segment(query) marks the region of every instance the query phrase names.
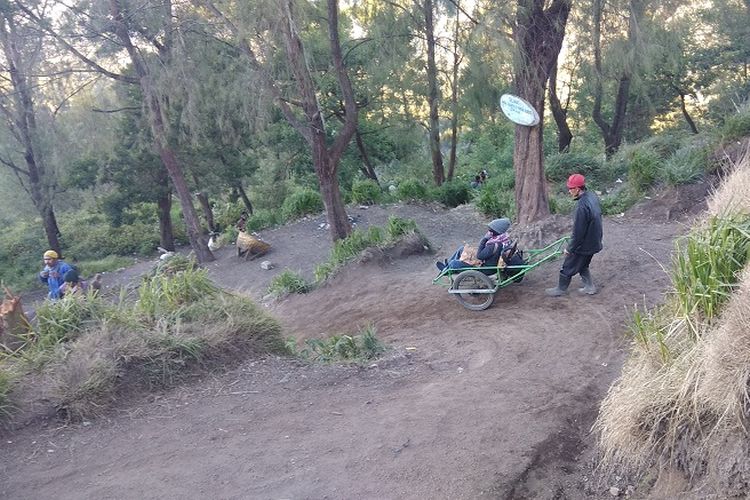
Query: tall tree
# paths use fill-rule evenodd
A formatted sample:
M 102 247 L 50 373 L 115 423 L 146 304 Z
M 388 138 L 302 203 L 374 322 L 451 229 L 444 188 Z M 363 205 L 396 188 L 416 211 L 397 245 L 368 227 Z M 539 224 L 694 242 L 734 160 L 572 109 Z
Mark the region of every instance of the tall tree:
M 62 250 L 59 238 L 60 233 L 56 218 L 53 201 L 57 183 L 54 173 L 46 161 L 41 143 L 37 112 L 34 96 L 34 90 L 37 85 L 37 80 L 34 75 L 40 57 L 44 57 L 43 38 L 35 35 L 13 4 L 3 3 L 0 6 L 0 44 L 3 58 L 0 62 L 0 70 L 3 76 L 0 85 L 0 110 L 10 133 L 15 143 L 14 147 L 0 155 L 0 162 L 14 173 L 20 184 L 30 197 L 41 218 L 49 247 L 62 256 Z M 20 155 L 12 151 L 20 149 Z
M 545 181 L 543 159 L 543 121 L 546 87 L 560 51 L 571 6 L 571 0 L 554 0 L 545 8 L 545 0 L 518 0 L 513 36 L 516 47 L 516 56 L 514 60 L 514 85 L 517 93 L 535 108 L 541 119 L 540 123 L 535 127 L 516 126 L 513 159 L 516 179 L 515 192 L 517 214 L 519 222 L 526 223 L 541 219 L 549 214 L 549 209 Z
M 558 129 L 558 152 L 564 152 L 568 151 L 573 137 L 570 127 L 567 121 L 567 105 L 563 105 L 559 97 L 557 89 L 558 77 L 558 64 L 556 62 L 552 69 L 549 81 L 549 88 L 550 108 L 554 119 Z
M 233 35 L 251 65 L 261 78 L 288 122 L 305 140 L 311 149 L 313 162 L 325 208 L 332 238 L 336 240 L 344 238 L 352 231 L 340 191 L 337 174 L 339 162 L 357 127 L 358 110 L 355 102 L 353 89 L 345 66 L 338 28 L 338 0 L 326 0 L 326 17 L 331 65 L 336 77 L 344 108 L 344 123 L 333 136 L 329 146 L 328 134 L 329 130 L 324 120 L 325 112 L 320 106 L 316 93 L 316 85 L 308 63 L 293 0 L 280 0 L 274 4 L 276 17 L 272 21 L 280 36 L 288 71 L 291 75 L 291 82 L 283 82 L 273 77 L 268 63 L 278 54 L 271 31 L 255 31 L 252 41 L 242 35 L 253 29 L 249 26 L 239 26 L 223 11 L 210 2 L 203 3 L 212 14 L 222 20 Z M 287 94 L 291 86 L 297 91 L 294 96 Z M 293 105 L 300 109 L 302 113 L 297 113 Z M 271 12 L 257 13 L 267 15 Z
M 73 55 L 91 69 L 118 81 L 139 86 L 149 118 L 155 149 L 169 175 L 180 202 L 190 244 L 199 262 L 208 262 L 215 259 L 208 247 L 207 240 L 201 228 L 184 172 L 184 168 L 170 139 L 169 122 L 168 89 L 159 89 L 157 82 L 159 70 L 170 67 L 177 28 L 171 0 L 157 0 L 143 4 L 124 0 L 101 0 L 79 5 L 65 5 L 64 15 L 71 18 L 64 35 L 53 27 L 49 19 L 44 19 L 19 0 L 15 0 L 17 5 L 44 30 L 64 46 Z M 120 73 L 116 70 L 105 68 L 105 61 L 112 61 L 107 56 L 98 61 L 84 55 L 90 45 L 78 46 L 77 42 L 86 44 L 92 38 L 101 44 L 100 53 L 113 53 L 124 54 L 128 59 L 133 74 Z M 74 26 L 84 26 L 84 34 L 74 32 Z M 136 42 L 144 42 L 142 47 Z
M 435 53 L 436 47 L 434 19 L 434 9 L 432 0 L 421 0 L 421 6 L 424 17 L 423 29 L 426 48 L 426 71 L 428 87 L 427 95 L 429 108 L 428 127 L 429 144 L 432 162 L 433 178 L 435 185 L 439 186 L 445 181 L 445 174 L 440 141 L 439 103 L 440 97 L 438 72 Z
M 604 88 L 603 84 L 604 76 L 602 60 L 602 33 L 604 0 L 594 0 L 593 19 L 593 42 L 595 75 L 593 119 L 601 131 L 605 146 L 605 153 L 609 157 L 617 151 L 622 143 L 631 83 L 637 68 L 637 48 L 639 44 L 640 24 L 644 14 L 645 0 L 629 0 L 628 5 L 626 50 L 625 54 L 620 54 L 622 61 L 621 70 L 617 79 L 617 86 L 616 95 L 610 123 L 607 121 L 602 110 L 602 102 L 604 98 Z

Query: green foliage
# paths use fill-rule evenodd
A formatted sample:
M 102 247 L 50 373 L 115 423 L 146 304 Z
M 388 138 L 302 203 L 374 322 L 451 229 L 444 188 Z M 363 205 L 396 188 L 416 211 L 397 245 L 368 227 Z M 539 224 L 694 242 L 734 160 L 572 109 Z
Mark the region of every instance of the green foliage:
M 551 214 L 567 214 L 571 213 L 575 205 L 575 201 L 569 196 L 561 194 L 557 194 L 549 198 L 549 206 Z
M 398 184 L 396 193 L 397 199 L 405 201 L 424 201 L 428 199 L 428 192 L 424 182 L 416 179 L 405 179 Z
M 410 219 L 406 219 L 394 216 L 389 216 L 386 227 L 386 231 L 389 239 L 393 241 L 407 234 L 412 233 L 417 231 L 417 226 L 415 221 Z
M 311 289 L 311 285 L 306 282 L 299 273 L 286 269 L 273 278 L 268 288 L 268 293 L 278 297 L 288 294 L 302 294 L 306 293 Z
M 306 339 L 304 348 L 297 353 L 300 357 L 316 362 L 328 363 L 343 362 L 354 362 L 359 363 L 372 360 L 386 350 L 385 346 L 377 339 L 374 326 L 369 325 L 354 335 L 340 334 L 324 339 Z M 297 347 L 295 342 L 291 341 L 287 345 L 291 348 Z
M 242 212 L 246 210 L 244 204 L 238 200 L 235 202 L 225 201 L 216 204 L 213 209 L 214 220 L 216 224 L 222 232 L 227 233 L 236 223 L 240 218 Z
M 634 193 L 629 189 L 621 189 L 602 196 L 600 200 L 602 212 L 605 215 L 615 215 L 623 213 L 632 206 L 640 199 L 639 195 Z
M 452 208 L 470 202 L 471 194 L 469 186 L 465 182 L 454 180 L 454 181 L 443 183 L 440 187 L 434 188 L 434 192 L 430 196 L 444 205 Z
M 725 142 L 727 142 L 743 138 L 750 136 L 750 106 L 745 106 L 741 112 L 729 116 L 724 122 L 720 129 L 720 133 L 721 139 Z
M 382 228 L 376 226 L 372 226 L 365 230 L 356 229 L 346 238 L 339 240 L 335 242 L 331 252 L 331 261 L 336 265 L 341 265 L 359 255 L 361 251 L 367 248 L 381 245 L 385 240 L 385 235 Z
M 513 190 L 494 190 L 491 182 L 490 184 L 482 187 L 478 196 L 475 200 L 475 204 L 478 210 L 484 215 L 491 218 L 506 217 L 513 219 L 515 214 L 515 194 Z
M 74 339 L 85 329 L 87 322 L 91 320 L 101 301 L 94 297 L 74 296 L 68 296 L 56 301 L 45 301 L 36 309 L 37 319 L 37 348 L 45 349 L 62 342 Z
M 642 193 L 652 186 L 656 180 L 659 171 L 661 167 L 661 159 L 656 153 L 650 150 L 642 148 L 637 148 L 632 150 L 629 160 L 628 167 L 628 179 L 630 186 L 635 192 Z
M 280 224 L 282 221 L 278 211 L 265 209 L 255 210 L 252 216 L 249 217 L 245 228 L 249 231 L 259 231 Z
M 176 256 L 160 264 L 158 271 L 152 276 L 144 278 L 138 290 L 138 297 L 136 308 L 139 314 L 151 320 L 173 314 L 184 305 L 217 294 L 218 290 L 208 277 L 207 271 L 190 265 L 183 269 L 175 270 L 174 265 L 180 262 Z
M 602 163 L 600 155 L 585 151 L 581 152 L 558 153 L 548 156 L 545 160 L 545 172 L 548 180 L 556 185 L 563 184 L 572 173 L 579 173 L 585 176 L 589 180 L 598 179 L 602 173 Z
M 462 160 L 462 169 L 475 173 L 486 169 L 493 177 L 496 172 L 513 169 L 513 159 L 514 125 L 505 119 L 492 124 L 488 124 L 468 134 L 466 138 L 469 147 Z
M 681 312 L 687 318 L 703 318 L 709 320 L 716 317 L 736 286 L 738 274 L 744 267 L 750 257 L 750 218 L 743 216 L 726 218 L 715 217 L 710 219 L 706 226 L 693 231 L 678 244 L 672 277 Z
M 665 160 L 662 170 L 658 174 L 660 179 L 671 185 L 687 184 L 698 180 L 706 171 L 709 161 L 709 150 L 705 145 L 689 143 L 679 149 Z
M 359 256 L 363 250 L 373 247 L 384 247 L 395 243 L 404 236 L 413 233 L 418 233 L 416 223 L 412 220 L 390 216 L 385 229 L 375 226 L 371 226 L 366 230 L 356 229 L 346 238 L 335 242 L 328 261 L 320 264 L 314 269 L 314 278 L 317 283 L 323 282 L 331 276 L 343 265 Z
M 351 199 L 352 203 L 370 205 L 378 203 L 382 198 L 382 192 L 378 183 L 371 179 L 365 179 L 367 180 L 356 181 L 352 184 L 351 193 Z
M 57 407 L 75 418 L 97 413 L 102 406 L 112 400 L 112 395 L 121 383 L 144 385 L 149 387 L 169 385 L 178 380 L 190 368 L 209 361 L 235 358 L 238 352 L 285 352 L 279 324 L 245 297 L 234 296 L 218 291 L 208 282 L 204 271 L 190 268 L 178 270 L 163 268 L 145 281 L 138 293 L 138 302 L 133 305 L 123 296 L 119 302 L 113 303 L 92 295 L 65 298 L 56 302 L 45 302 L 37 311 L 39 324 L 35 343 L 20 353 L 13 364 L 22 373 L 37 370 L 44 374 L 45 391 Z M 3 386 L 5 371 L 0 366 L 0 413 L 9 406 Z
M 0 365 L 0 423 L 10 417 L 14 408 L 14 406 L 11 401 L 10 396 L 12 377 L 9 372 L 7 372 L 4 366 Z
M 293 220 L 308 214 L 315 214 L 320 213 L 323 209 L 323 204 L 321 196 L 318 192 L 310 189 L 299 189 L 285 199 L 281 208 L 282 214 L 284 220 Z

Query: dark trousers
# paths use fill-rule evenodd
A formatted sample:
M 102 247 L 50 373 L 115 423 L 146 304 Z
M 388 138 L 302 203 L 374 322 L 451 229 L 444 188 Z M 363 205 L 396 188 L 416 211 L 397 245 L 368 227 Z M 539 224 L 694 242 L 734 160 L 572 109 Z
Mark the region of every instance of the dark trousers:
M 575 253 L 571 253 L 566 256 L 561 268 L 560 274 L 568 278 L 571 278 L 577 274 L 585 274 L 594 255 L 584 255 Z

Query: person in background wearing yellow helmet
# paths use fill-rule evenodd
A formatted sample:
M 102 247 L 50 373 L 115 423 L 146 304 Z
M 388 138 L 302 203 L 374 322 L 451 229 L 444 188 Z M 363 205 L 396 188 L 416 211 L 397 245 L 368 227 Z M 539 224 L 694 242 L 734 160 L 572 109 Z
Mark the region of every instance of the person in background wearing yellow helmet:
M 66 273 L 73 269 L 70 265 L 59 259 L 57 252 L 53 250 L 48 250 L 43 254 L 44 268 L 39 274 L 39 278 L 41 282 L 47 284 L 49 289 L 48 298 L 55 300 L 61 298 L 60 288 L 64 282 L 63 278 Z
M 567 186 L 570 195 L 576 202 L 572 235 L 564 252 L 565 258 L 560 270 L 558 285 L 545 291 L 548 296 L 560 296 L 565 294 L 573 276 L 580 274 L 584 286 L 578 291 L 590 295 L 594 295 L 597 291 L 589 270 L 589 266 L 594 254 L 602 250 L 602 217 L 600 203 L 596 194 L 586 189 L 584 176 L 577 173 L 568 177 Z

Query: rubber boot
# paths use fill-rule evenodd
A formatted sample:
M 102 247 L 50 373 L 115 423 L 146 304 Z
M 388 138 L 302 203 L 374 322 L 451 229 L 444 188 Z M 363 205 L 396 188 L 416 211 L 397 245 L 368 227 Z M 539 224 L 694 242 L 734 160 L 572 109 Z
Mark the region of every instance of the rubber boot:
M 571 277 L 565 276 L 561 274 L 559 276 L 559 281 L 557 287 L 549 288 L 545 290 L 546 295 L 555 297 L 563 295 L 567 293 L 567 289 L 571 281 Z
M 581 272 L 580 275 L 583 282 L 584 286 L 578 289 L 581 293 L 589 294 L 587 295 L 592 295 L 597 293 L 597 289 L 593 282 L 589 269 L 585 269 L 587 270 Z

